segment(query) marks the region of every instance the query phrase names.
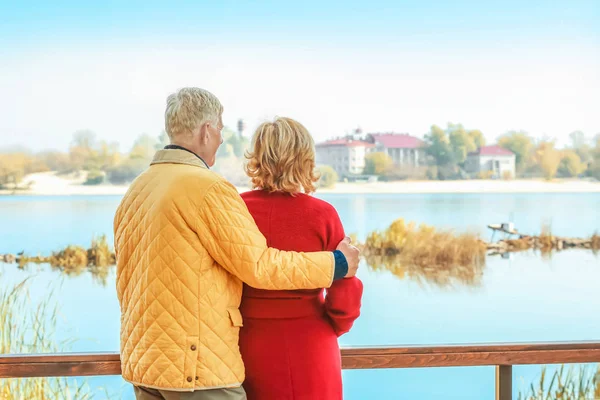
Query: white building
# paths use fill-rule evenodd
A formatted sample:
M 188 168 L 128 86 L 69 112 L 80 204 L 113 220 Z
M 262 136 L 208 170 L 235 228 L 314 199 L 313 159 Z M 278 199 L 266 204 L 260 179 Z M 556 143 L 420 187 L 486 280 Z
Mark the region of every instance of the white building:
M 467 173 L 474 174 L 478 174 L 484 172 L 491 171 L 493 177 L 498 178 L 503 178 L 507 177 L 514 178 L 516 170 L 516 158 L 515 154 L 508 150 L 496 145 L 491 146 L 484 146 L 480 148 L 475 152 L 469 154 L 465 163 L 465 169 Z
M 362 175 L 365 167 L 365 156 L 370 152 L 375 150 L 375 145 L 366 141 L 347 138 L 330 140 L 316 145 L 316 164 L 329 165 L 335 170 L 340 178 L 352 175 Z
M 377 152 L 384 152 L 388 154 L 396 166 L 400 167 L 404 166 L 417 167 L 426 163 L 425 142 L 418 138 L 407 134 L 387 133 L 373 133 L 366 136 L 366 141 L 374 144 Z

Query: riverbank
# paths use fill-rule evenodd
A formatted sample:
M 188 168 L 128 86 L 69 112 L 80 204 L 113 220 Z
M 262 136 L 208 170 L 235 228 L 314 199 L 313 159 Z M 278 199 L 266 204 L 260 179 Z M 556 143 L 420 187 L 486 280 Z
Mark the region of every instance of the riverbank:
M 411 181 L 364 183 L 339 183 L 332 189 L 321 189 L 319 193 L 396 193 L 419 194 L 468 193 L 600 193 L 600 182 L 581 180 L 557 180 L 553 181 L 537 180 L 460 180 L 456 181 Z
M 326 189 L 320 189 L 318 193 L 361 194 L 359 193 L 402 194 L 471 193 L 600 193 L 600 182 L 585 180 L 556 180 L 552 181 L 536 180 L 462 180 L 458 181 L 409 181 L 366 183 L 337 183 L 334 188 Z M 27 189 L 13 190 L 0 190 L 0 195 L 26 195 L 39 196 L 62 195 L 123 195 L 127 190 L 127 185 L 109 185 L 105 184 L 89 186 L 83 184 L 84 178 L 64 178 L 50 172 L 27 175 L 23 182 Z M 250 189 L 246 187 L 237 187 L 238 191 L 242 192 Z

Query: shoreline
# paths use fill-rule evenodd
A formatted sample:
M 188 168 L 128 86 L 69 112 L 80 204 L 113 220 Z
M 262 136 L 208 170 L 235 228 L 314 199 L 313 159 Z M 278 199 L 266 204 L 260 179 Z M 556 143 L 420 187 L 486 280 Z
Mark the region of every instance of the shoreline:
M 469 194 L 476 194 L 495 193 L 499 194 L 538 193 L 542 194 L 563 193 L 600 193 L 600 182 L 587 180 L 559 180 L 549 181 L 533 179 L 531 180 L 468 180 L 446 181 L 408 181 L 365 183 L 337 183 L 334 188 L 317 190 L 317 194 L 450 194 L 454 193 Z M 30 189 L 22 190 L 0 190 L 0 196 L 113 196 L 125 194 L 129 185 L 107 185 L 87 186 L 78 181 L 60 178 L 50 173 L 43 173 L 29 176 Z M 250 187 L 235 187 L 240 192 L 249 191 Z
M 503 194 L 509 194 L 528 193 L 532 194 L 572 193 L 600 193 L 600 182 L 595 182 L 583 180 L 558 180 L 554 181 L 536 180 L 457 180 L 455 181 L 411 181 L 368 183 L 361 184 L 351 183 L 338 183 L 334 189 L 320 189 L 319 193 L 359 194 L 363 193 L 372 194 L 451 194 L 455 193 L 466 194 L 484 194 L 488 193 Z

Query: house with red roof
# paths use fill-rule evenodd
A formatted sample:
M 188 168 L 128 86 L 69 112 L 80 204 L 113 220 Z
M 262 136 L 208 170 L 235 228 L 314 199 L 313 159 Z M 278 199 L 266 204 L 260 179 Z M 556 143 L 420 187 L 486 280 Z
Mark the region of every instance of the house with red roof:
M 370 143 L 374 144 L 377 152 L 384 152 L 388 154 L 393 161 L 395 165 L 400 167 L 405 166 L 417 167 L 426 163 L 426 145 L 424 141 L 418 138 L 405 133 L 372 133 L 367 135 L 365 140 Z
M 465 164 L 465 169 L 467 173 L 475 175 L 486 172 L 491 172 L 492 176 L 496 178 L 515 177 L 516 167 L 516 157 L 514 153 L 498 145 L 482 146 L 475 152 L 468 154 Z
M 330 140 L 316 145 L 316 158 L 317 164 L 331 165 L 341 178 L 356 175 L 360 175 L 364 172 L 366 155 L 372 152 L 383 152 L 389 155 L 396 166 L 409 166 L 414 167 L 426 164 L 425 142 L 418 138 L 407 134 L 391 133 L 373 133 L 363 136 L 361 130 L 356 130 L 353 135 Z
M 363 173 L 365 166 L 365 156 L 370 152 L 375 150 L 375 145 L 359 138 L 355 136 L 354 136 L 325 141 L 316 145 L 316 164 L 329 165 L 336 171 L 340 178 L 355 175 L 359 175 Z

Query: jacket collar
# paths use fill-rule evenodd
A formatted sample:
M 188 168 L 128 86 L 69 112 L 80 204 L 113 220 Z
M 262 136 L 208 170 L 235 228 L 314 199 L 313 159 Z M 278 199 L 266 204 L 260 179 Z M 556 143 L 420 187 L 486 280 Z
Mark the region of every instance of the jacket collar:
M 205 163 L 203 159 L 198 156 L 194 153 L 186 149 L 174 148 L 165 148 L 165 149 L 157 151 L 151 163 L 151 165 L 168 163 L 173 164 L 182 164 L 194 166 L 206 169 L 209 169 L 207 164 Z

